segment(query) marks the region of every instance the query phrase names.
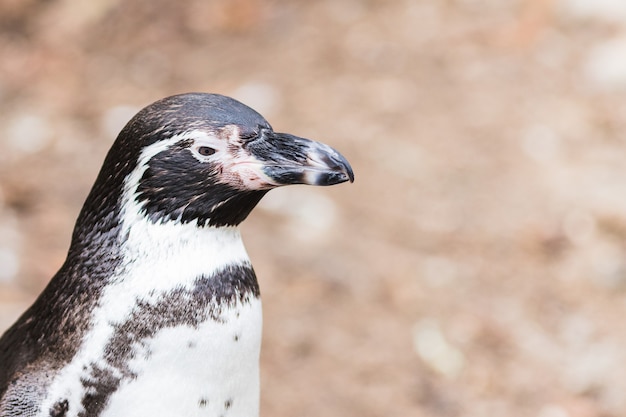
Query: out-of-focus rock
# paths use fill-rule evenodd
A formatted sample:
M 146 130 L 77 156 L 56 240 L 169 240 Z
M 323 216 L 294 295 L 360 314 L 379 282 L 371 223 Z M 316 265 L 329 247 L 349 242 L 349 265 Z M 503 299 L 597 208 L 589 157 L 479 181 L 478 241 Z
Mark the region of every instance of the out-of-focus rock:
M 15 150 L 26 153 L 35 153 L 47 146 L 52 138 L 52 130 L 49 122 L 44 116 L 33 113 L 24 112 L 13 116 L 8 122 L 6 127 L 4 140 Z
M 600 90 L 609 92 L 615 90 L 626 91 L 626 36 L 620 36 L 597 44 L 589 52 L 585 60 L 583 68 L 583 74 L 591 86 Z M 623 3 L 626 8 L 626 2 Z
M 559 13 L 567 17 L 585 20 L 595 19 L 607 22 L 619 22 L 626 23 L 626 2 L 619 0 L 559 0 L 558 5 Z
M 436 321 L 428 319 L 424 319 L 415 325 L 413 335 L 413 343 L 415 351 L 422 360 L 434 371 L 448 378 L 456 378 L 460 373 L 464 367 L 465 359 L 463 353 L 449 342 L 444 335 L 439 325 Z

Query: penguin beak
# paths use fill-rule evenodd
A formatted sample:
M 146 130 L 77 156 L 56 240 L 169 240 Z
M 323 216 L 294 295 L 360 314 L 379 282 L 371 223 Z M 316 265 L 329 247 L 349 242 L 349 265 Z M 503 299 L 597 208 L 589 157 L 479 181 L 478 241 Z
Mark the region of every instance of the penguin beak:
M 262 172 L 277 186 L 295 184 L 303 184 L 323 186 L 334 185 L 348 181 L 353 182 L 354 178 L 353 170 L 345 157 L 328 145 L 288 134 L 274 132 L 267 130 L 259 138 L 249 143 L 247 149 L 262 165 Z

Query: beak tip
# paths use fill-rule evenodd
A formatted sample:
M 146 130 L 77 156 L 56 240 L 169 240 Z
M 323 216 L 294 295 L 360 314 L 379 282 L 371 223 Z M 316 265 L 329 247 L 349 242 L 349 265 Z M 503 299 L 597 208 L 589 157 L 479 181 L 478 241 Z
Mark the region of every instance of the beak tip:
M 335 151 L 331 158 L 326 161 L 328 164 L 328 168 L 325 175 L 320 175 L 314 183 L 318 185 L 334 185 L 346 182 L 354 183 L 354 174 L 351 166 L 345 157 Z
M 342 182 L 348 182 L 353 183 L 354 181 L 354 175 L 353 171 L 349 165 L 345 165 L 341 171 Z
M 349 181 L 350 183 L 354 183 L 355 178 L 354 175 L 353 170 L 348 165 L 347 176 L 348 174 Z
M 280 139 L 279 144 L 288 144 L 283 152 L 277 152 L 280 158 L 270 159 L 263 168 L 265 175 L 271 179 L 274 187 L 293 184 L 305 184 L 319 186 L 330 186 L 346 182 L 354 183 L 354 172 L 348 160 L 336 150 L 325 144 L 285 134 L 274 134 Z
M 344 181 L 341 182 L 343 182 L 350 181 L 348 182 L 353 183 L 355 178 L 353 170 L 346 158 L 339 154 L 340 158 L 340 165 L 339 165 L 342 172 L 345 176 L 346 177 Z

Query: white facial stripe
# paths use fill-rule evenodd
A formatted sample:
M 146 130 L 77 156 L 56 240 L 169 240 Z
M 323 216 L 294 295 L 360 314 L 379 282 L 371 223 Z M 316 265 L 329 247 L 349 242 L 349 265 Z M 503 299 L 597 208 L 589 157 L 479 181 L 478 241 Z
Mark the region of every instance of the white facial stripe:
M 119 236 L 123 239 L 131 226 L 143 216 L 141 215 L 142 207 L 137 201 L 137 187 L 146 170 L 148 169 L 150 161 L 156 155 L 182 140 L 206 136 L 205 131 L 193 130 L 177 135 L 165 140 L 161 140 L 143 149 L 137 161 L 136 167 L 128 176 L 125 180 L 122 201 L 122 208 L 121 212 L 122 220 L 122 232 Z

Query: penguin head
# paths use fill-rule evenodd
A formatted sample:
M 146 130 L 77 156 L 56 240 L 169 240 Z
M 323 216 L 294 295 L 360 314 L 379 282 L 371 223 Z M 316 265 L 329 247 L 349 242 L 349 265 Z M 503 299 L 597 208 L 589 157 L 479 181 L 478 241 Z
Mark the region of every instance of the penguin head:
M 118 188 L 122 197 L 119 201 L 122 205 L 134 204 L 136 210 L 154 222 L 194 222 L 201 226 L 236 225 L 243 221 L 269 189 L 289 184 L 332 185 L 354 180 L 352 169 L 346 159 L 335 150 L 324 144 L 288 134 L 274 132 L 269 123 L 257 112 L 232 98 L 214 94 L 191 93 L 169 97 L 156 102 L 141 110 L 122 130 L 108 154 L 92 194 L 107 193 L 106 188 Z

